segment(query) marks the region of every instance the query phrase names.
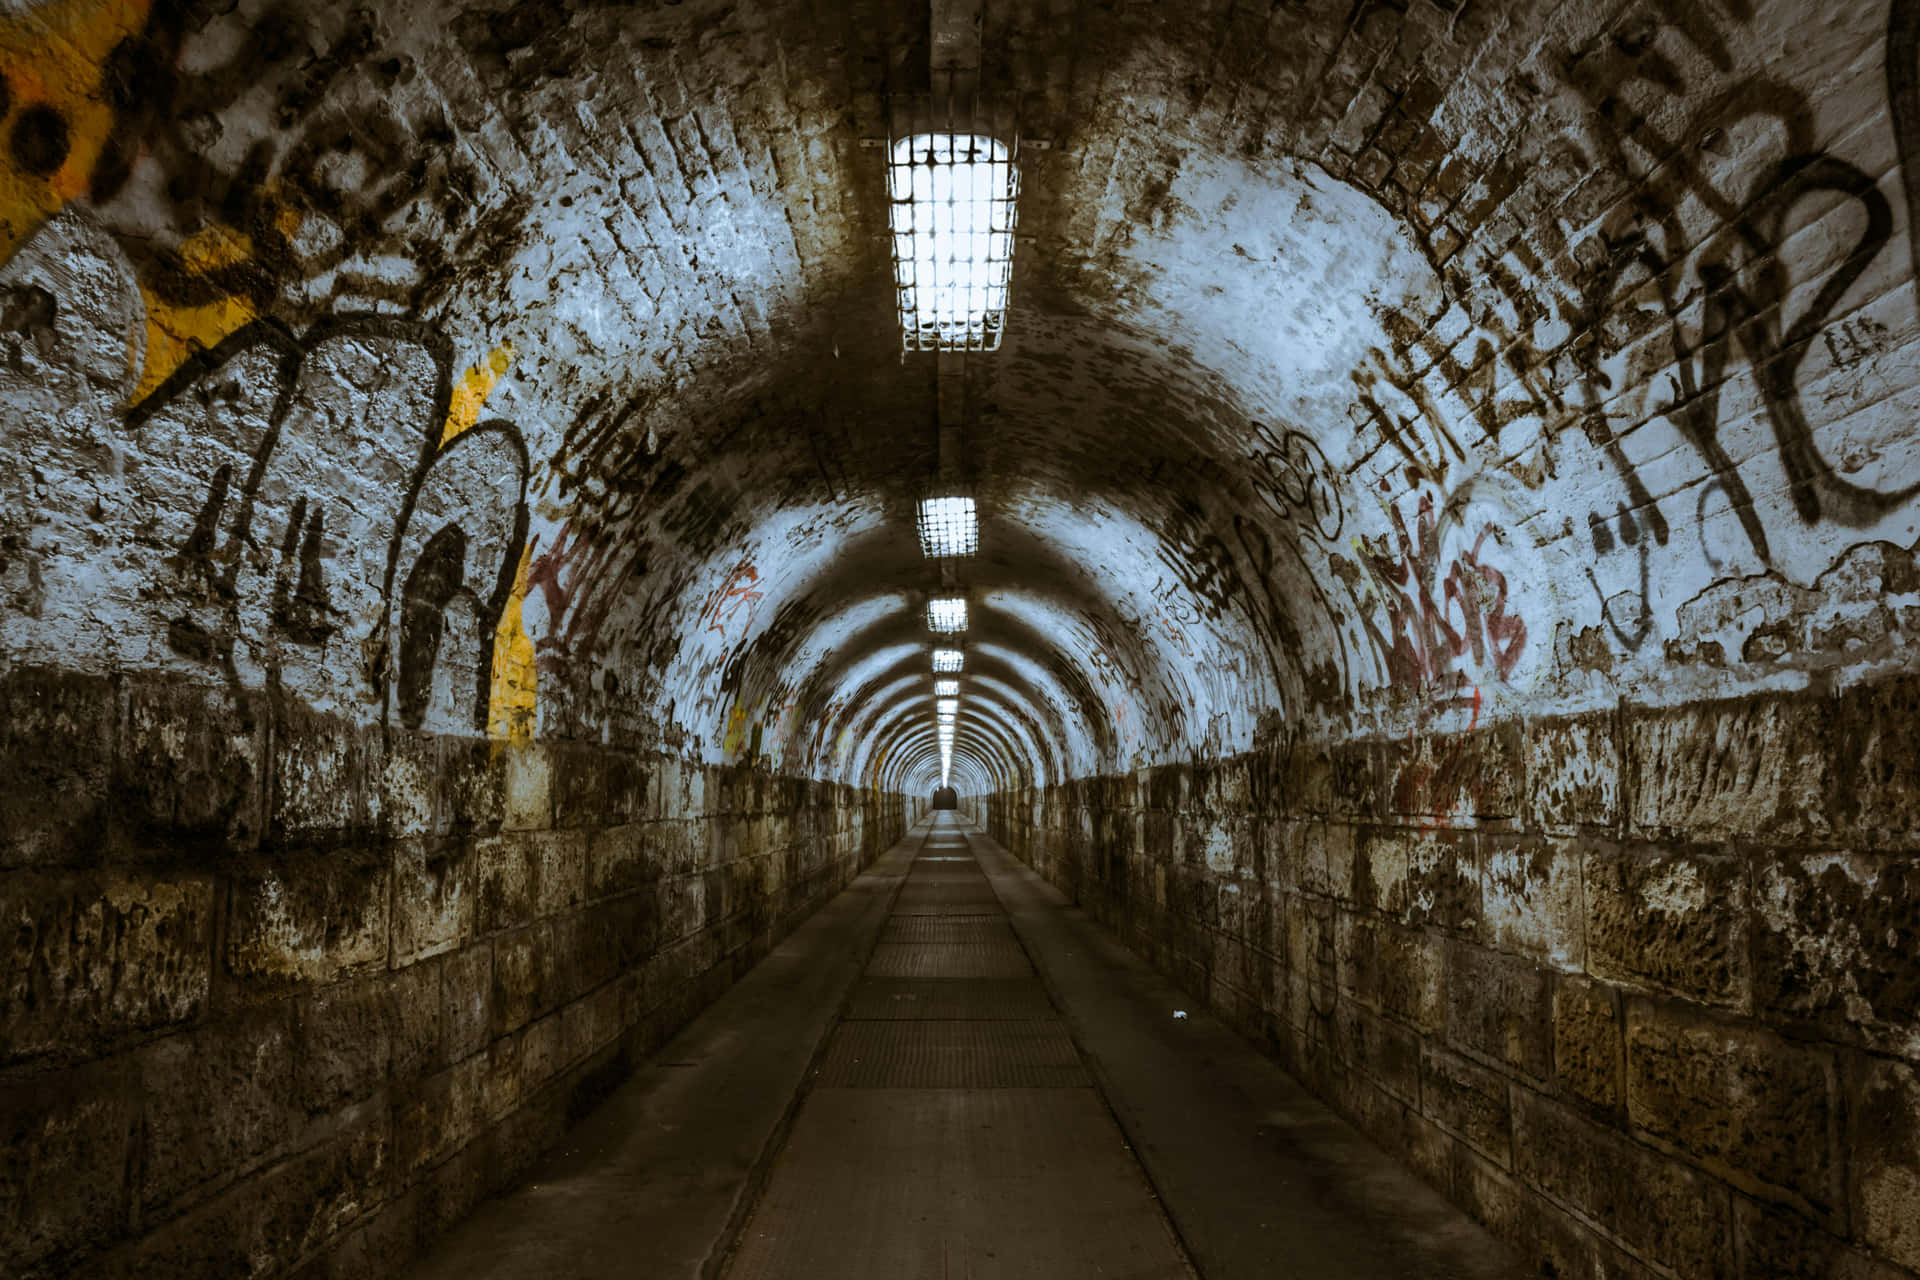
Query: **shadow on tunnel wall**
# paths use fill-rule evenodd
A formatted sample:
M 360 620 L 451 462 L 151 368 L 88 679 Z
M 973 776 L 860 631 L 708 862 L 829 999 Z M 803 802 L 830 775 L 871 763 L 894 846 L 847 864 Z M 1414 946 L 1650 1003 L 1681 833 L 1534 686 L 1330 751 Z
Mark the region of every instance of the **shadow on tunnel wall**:
M 1913 1066 L 1920 871 L 1911 854 L 1920 774 L 1920 677 L 1846 689 L 1511 721 L 1464 734 L 1310 742 L 985 797 L 989 833 L 1266 1051 L 1350 1121 L 1551 1274 L 1798 1275 L 1907 1274 L 1877 1257 L 1916 1263 L 1906 1191 L 1920 1076 Z

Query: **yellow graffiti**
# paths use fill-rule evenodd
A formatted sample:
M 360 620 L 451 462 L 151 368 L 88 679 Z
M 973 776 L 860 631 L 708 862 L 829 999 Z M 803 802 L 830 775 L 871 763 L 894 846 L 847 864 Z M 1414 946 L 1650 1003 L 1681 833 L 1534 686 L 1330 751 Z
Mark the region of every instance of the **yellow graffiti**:
M 533 547 L 530 542 L 523 552 L 517 571 L 514 586 L 496 631 L 490 684 L 488 734 L 491 740 L 522 744 L 532 740 L 537 719 L 537 677 L 533 645 L 524 628 L 523 611 Z
M 196 351 L 210 348 L 257 317 L 257 311 L 245 300 L 234 296 L 197 306 L 175 306 L 164 301 L 143 283 L 141 287 L 147 311 L 145 360 L 132 402 L 137 405 Z M 181 244 L 177 253 L 183 266 L 196 270 L 214 269 L 247 260 L 253 250 L 248 236 L 217 224 L 205 228 Z
M 454 387 L 447 420 L 441 440 L 443 446 L 477 424 L 485 400 L 511 365 L 515 355 L 514 346 L 509 342 L 496 347 L 485 360 L 467 369 L 459 383 Z
M 55 0 L 30 13 L 0 21 L 0 73 L 6 87 L 0 121 L 12 142 L 0 156 L 0 262 L 7 261 L 41 226 L 69 204 L 86 197 L 116 120 L 103 85 L 103 67 L 122 41 L 140 36 L 146 25 L 151 0 Z M 133 402 L 148 395 L 195 350 L 210 347 L 256 318 L 256 310 L 244 300 L 226 299 L 200 306 L 176 307 L 161 300 L 143 283 L 147 314 L 145 351 Z M 212 269 L 245 260 L 254 249 L 246 236 L 227 227 L 211 226 L 198 232 L 177 248 L 182 266 Z M 298 213 L 286 209 L 279 217 L 283 234 L 298 227 Z
M 722 744 L 723 752 L 730 756 L 735 754 L 744 746 L 750 718 L 749 709 L 743 704 L 736 704 L 732 710 Z
M 55 0 L 26 14 L 0 20 L 0 72 L 8 86 L 3 120 L 13 142 L 0 157 L 0 262 L 5 260 L 49 218 L 86 192 L 114 125 L 114 114 L 102 86 L 104 63 L 120 42 L 143 31 L 150 5 L 146 0 Z

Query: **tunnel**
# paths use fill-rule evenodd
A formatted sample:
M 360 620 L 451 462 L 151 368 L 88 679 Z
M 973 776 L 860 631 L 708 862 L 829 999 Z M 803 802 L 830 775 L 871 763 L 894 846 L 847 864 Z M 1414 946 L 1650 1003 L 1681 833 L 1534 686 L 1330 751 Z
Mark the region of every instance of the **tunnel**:
M 0 1273 L 37 1277 L 1463 1275 L 1888 1279 L 1920 1276 L 1920 565 L 1920 4 L 1913 0 L 843 0 L 10 0 L 0 7 L 0 548 Z

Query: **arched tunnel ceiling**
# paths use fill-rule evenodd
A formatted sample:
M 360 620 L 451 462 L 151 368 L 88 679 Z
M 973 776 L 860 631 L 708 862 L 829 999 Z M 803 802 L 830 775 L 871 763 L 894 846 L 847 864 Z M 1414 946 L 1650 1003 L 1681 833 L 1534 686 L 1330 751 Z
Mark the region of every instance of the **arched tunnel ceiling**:
M 1013 104 L 1024 146 L 1012 314 L 1003 350 L 959 358 L 901 354 L 893 307 L 883 166 L 890 105 L 928 91 L 931 25 L 951 4 L 551 3 L 337 6 L 61 0 L 0 15 L 0 73 L 60 99 L 60 155 L 16 150 L 5 175 L 8 313 L 79 288 L 95 305 L 46 317 L 95 391 L 62 407 L 22 336 L 0 393 L 45 455 L 6 481 L 44 564 L 3 626 L 11 653 L 59 641 L 81 662 L 219 668 L 243 683 L 295 674 L 315 703 L 495 737 L 653 735 L 710 759 L 921 790 L 937 781 L 923 602 L 943 581 L 916 548 L 912 510 L 939 461 L 939 413 L 982 514 L 981 548 L 956 579 L 972 605 L 956 773 L 977 787 L 1043 782 L 1243 749 L 1272 733 L 1380 731 L 1804 680 L 1911 559 L 1917 446 L 1906 381 L 1881 369 L 1914 334 L 1901 138 L 1840 105 L 1886 84 L 1887 15 L 1844 5 L 1804 44 L 1792 5 L 1396 3 L 980 5 L 979 77 L 991 100 Z M 283 569 L 250 568 L 223 607 L 155 599 L 147 577 L 220 562 L 218 545 L 282 545 Z M 44 509 L 63 477 L 83 477 L 140 551 L 94 564 L 81 513 Z M 1818 593 L 1822 635 L 1775 636 Z M 99 612 L 103 589 L 140 622 Z

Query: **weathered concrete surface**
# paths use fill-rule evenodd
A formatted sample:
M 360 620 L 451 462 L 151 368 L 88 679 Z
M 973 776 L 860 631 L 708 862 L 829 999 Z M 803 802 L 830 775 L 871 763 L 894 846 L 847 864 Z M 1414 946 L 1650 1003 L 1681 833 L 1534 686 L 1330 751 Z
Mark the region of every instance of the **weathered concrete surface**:
M 982 833 L 969 838 L 1122 1126 L 1202 1275 L 1212 1280 L 1273 1276 L 1487 1278 L 1515 1280 L 1526 1271 L 1506 1249 L 1308 1094 L 1213 1015 L 1190 1001 Z
M 924 832 L 913 833 L 876 861 L 839 896 L 773 949 L 766 959 L 662 1047 L 657 1059 L 579 1121 L 553 1155 L 529 1170 L 525 1187 L 484 1206 L 408 1274 L 415 1280 L 477 1280 L 544 1275 L 587 1277 L 643 1274 L 692 1280 L 712 1273 L 731 1231 L 745 1215 L 786 1130 L 795 1097 L 852 984 L 865 965 Z
M 1510 722 L 1514 745 L 1481 735 L 1310 745 L 995 796 L 986 804 L 996 836 L 1183 986 L 1273 1053 L 1307 1086 L 1543 1268 L 1601 1274 L 1900 1276 L 1910 1267 L 1916 1145 L 1909 1086 L 1919 1027 L 1910 998 L 1915 923 L 1905 887 L 1911 856 L 1810 853 L 1809 825 L 1837 844 L 1886 848 L 1920 833 L 1884 824 L 1915 782 L 1905 772 L 1862 770 L 1854 762 L 1893 729 L 1908 694 L 1895 683 L 1826 694 L 1773 695 L 1671 711 L 1629 706 L 1580 721 Z M 1716 738 L 1705 766 L 1700 734 L 1672 732 L 1673 723 L 1768 723 L 1781 729 Z M 1434 758 L 1452 761 L 1446 810 L 1428 812 Z M 1787 780 L 1806 805 L 1788 822 L 1768 801 Z M 1544 798 L 1521 814 L 1499 797 L 1480 811 L 1487 789 Z M 1748 804 L 1700 806 L 1737 778 Z M 1582 820 L 1596 794 L 1618 796 L 1603 821 Z
M 382 1275 L 517 1175 L 575 1119 L 892 842 L 906 824 L 899 800 L 829 784 L 774 780 L 627 746 L 546 741 L 496 747 L 466 739 L 361 727 L 163 678 L 100 680 L 14 666 L 0 682 L 9 707 L 62 707 L 65 722 L 97 725 L 98 806 L 55 854 L 44 823 L 10 826 L 0 847 L 26 867 L 0 875 L 9 978 L 0 992 L 0 1103 L 10 1156 L 0 1187 L 0 1251 L 10 1275 L 195 1275 L 275 1273 L 303 1260 L 342 1275 Z M 258 772 L 235 777 L 198 748 L 234 725 L 237 705 L 249 707 L 261 741 L 319 744 L 346 766 L 315 764 L 314 753 L 270 752 Z M 155 806 L 156 793 L 198 798 L 216 783 L 240 794 L 230 808 L 263 816 L 246 840 L 189 803 Z M 29 731 L 51 718 L 20 715 L 10 723 L 6 750 L 42 769 L 76 753 L 58 736 L 39 751 Z M 171 707 L 164 733 L 143 729 L 157 707 Z

